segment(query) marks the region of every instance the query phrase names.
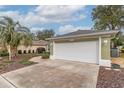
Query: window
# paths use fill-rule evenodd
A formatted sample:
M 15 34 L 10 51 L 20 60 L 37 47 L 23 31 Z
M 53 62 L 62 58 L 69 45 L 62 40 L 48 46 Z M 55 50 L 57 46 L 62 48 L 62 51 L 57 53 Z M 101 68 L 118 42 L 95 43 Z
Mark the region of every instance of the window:
M 23 53 L 26 54 L 26 50 L 25 49 Z
M 34 53 L 34 50 L 32 50 L 32 53 Z
M 18 54 L 22 54 L 22 50 L 18 50 Z
M 28 53 L 31 53 L 31 50 L 28 50 Z

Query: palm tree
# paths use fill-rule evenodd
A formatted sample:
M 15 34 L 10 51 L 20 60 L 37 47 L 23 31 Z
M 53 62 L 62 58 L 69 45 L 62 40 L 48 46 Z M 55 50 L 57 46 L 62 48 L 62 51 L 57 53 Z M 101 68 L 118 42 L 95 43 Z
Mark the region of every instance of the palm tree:
M 30 31 L 27 27 L 23 27 L 19 26 L 16 30 L 16 32 L 13 38 L 12 48 L 15 50 L 15 54 L 16 56 L 17 48 L 19 45 L 23 45 L 28 46 L 32 44 L 32 33 L 30 33 Z
M 12 50 L 13 48 L 17 49 L 17 47 L 21 44 L 25 45 L 26 46 L 30 45 L 32 42 L 31 34 L 29 29 L 25 27 L 23 27 L 18 23 L 20 22 L 14 22 L 12 18 L 8 17 L 7 17 L 3 16 L 5 17 L 0 17 L 0 43 L 6 46 L 7 50 L 9 54 L 9 59 L 11 62 L 12 54 Z

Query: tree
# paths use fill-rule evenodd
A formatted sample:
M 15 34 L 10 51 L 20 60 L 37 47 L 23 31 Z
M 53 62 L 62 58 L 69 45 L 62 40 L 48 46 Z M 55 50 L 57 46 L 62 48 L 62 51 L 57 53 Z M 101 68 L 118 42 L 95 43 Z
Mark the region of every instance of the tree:
M 17 52 L 17 48 L 19 45 L 23 45 L 28 46 L 32 44 L 33 36 L 32 38 L 32 33 L 30 33 L 30 30 L 26 27 L 19 26 L 16 31 L 15 35 L 13 37 L 13 42 L 11 46 L 12 46 L 12 50 L 15 50 L 12 52 L 15 52 L 15 56 Z
M 123 8 L 124 6 L 120 5 L 101 5 L 97 6 L 97 7 L 93 9 L 92 14 L 92 18 L 95 23 L 94 25 L 94 29 L 103 30 L 121 30 L 121 27 L 124 26 L 124 21 L 121 20 L 121 19 L 124 15 L 124 10 Z M 114 43 L 114 47 L 116 47 L 123 44 L 124 37 L 122 33 L 123 32 L 119 32 L 116 36 L 116 37 L 112 39 L 113 43 Z
M 0 43 L 3 45 L 5 45 L 9 54 L 9 59 L 11 62 L 12 54 L 12 50 L 13 48 L 17 48 L 20 44 L 26 45 L 26 46 L 30 44 L 31 44 L 32 40 L 31 36 L 30 35 L 30 30 L 28 28 L 24 27 L 23 27 L 18 23 L 20 22 L 14 22 L 12 18 L 4 16 L 2 17 L 0 17 Z
M 115 38 L 113 38 L 111 43 L 114 43 L 110 45 L 112 46 L 110 47 L 114 48 L 112 47 L 122 46 L 124 43 L 123 44 L 124 40 L 124 37 L 122 33 L 123 32 L 118 32 L 115 36 Z
M 36 37 L 40 40 L 45 40 L 46 38 L 50 38 L 54 36 L 55 33 L 52 29 L 48 30 L 50 29 L 46 29 L 42 31 L 38 31 L 36 34 Z
M 97 7 L 93 9 L 92 14 L 92 18 L 95 23 L 94 25 L 94 29 L 105 30 L 110 30 L 121 29 L 121 26 L 124 25 L 122 21 L 121 22 L 121 17 L 124 16 L 124 12 L 123 7 L 122 5 L 101 5 L 97 6 Z

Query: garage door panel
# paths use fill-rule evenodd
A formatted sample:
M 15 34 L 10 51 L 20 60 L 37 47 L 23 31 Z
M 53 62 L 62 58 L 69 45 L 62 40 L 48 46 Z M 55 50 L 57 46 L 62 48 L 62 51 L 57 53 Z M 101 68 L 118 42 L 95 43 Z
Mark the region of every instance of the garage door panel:
M 87 42 L 82 42 L 66 43 L 55 43 L 55 51 L 54 51 L 56 59 L 61 59 L 70 60 L 77 61 L 86 62 L 93 63 L 97 63 L 98 59 L 98 49 L 97 45 L 98 47 L 98 42 L 96 41 L 89 41 Z

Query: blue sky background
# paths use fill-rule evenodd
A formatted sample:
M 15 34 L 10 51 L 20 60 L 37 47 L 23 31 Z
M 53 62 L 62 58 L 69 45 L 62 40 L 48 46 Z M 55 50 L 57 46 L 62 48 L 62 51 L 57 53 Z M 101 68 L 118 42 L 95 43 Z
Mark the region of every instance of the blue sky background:
M 91 16 L 92 9 L 96 7 L 97 6 L 90 5 L 92 6 L 45 6 L 27 5 L 12 5 L 8 6 L 0 6 L 0 13 L 1 17 L 2 15 L 11 17 L 16 21 L 18 20 L 21 24 L 26 26 L 30 28 L 33 33 L 34 31 L 34 34 L 37 30 L 48 29 L 53 29 L 56 33 L 57 34 L 61 34 L 70 32 L 75 31 L 79 29 L 91 29 L 93 26 L 93 24 Z

